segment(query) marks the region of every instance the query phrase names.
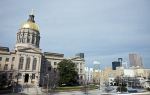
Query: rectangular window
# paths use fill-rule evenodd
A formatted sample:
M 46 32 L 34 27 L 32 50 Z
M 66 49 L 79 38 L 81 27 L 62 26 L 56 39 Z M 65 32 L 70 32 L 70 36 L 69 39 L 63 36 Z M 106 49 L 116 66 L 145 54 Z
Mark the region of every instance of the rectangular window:
M 54 68 L 54 72 L 58 71 L 56 70 L 58 69 Z
M 7 57 L 5 62 L 9 62 L 9 57 L 8 59 Z
M 10 73 L 9 77 L 11 80 L 12 76 L 12 73 Z
M 14 58 L 13 56 L 12 61 L 15 61 L 15 57 Z
M 80 67 L 82 67 L 82 63 L 80 63 Z
M 35 74 L 32 74 L 32 79 L 35 79 Z
M 48 71 L 51 71 L 51 66 L 49 66 L 48 69 Z
M 20 73 L 18 73 L 17 77 L 19 78 L 17 79 L 21 79 L 22 78 L 22 74 Z
M 1 63 L 0 65 L 0 71 L 1 69 Z
M 0 61 L 2 61 L 2 57 L 0 57 Z
M 13 65 L 14 67 L 13 63 L 11 66 L 11 70 L 13 70 Z
M 4 66 L 4 70 L 8 70 L 8 64 L 5 64 Z
M 30 57 L 28 57 L 26 61 L 26 68 L 24 69 L 29 70 L 30 68 Z
M 79 70 L 80 69 L 76 69 L 78 73 Z
M 54 62 L 54 65 L 57 65 L 57 62 Z
M 36 70 L 37 59 L 35 58 L 34 57 L 33 62 L 32 70 Z
M 23 66 L 24 58 L 22 57 L 20 57 L 19 66 L 20 71 L 22 68 L 23 70 Z
M 82 69 L 80 69 L 80 73 L 82 73 Z

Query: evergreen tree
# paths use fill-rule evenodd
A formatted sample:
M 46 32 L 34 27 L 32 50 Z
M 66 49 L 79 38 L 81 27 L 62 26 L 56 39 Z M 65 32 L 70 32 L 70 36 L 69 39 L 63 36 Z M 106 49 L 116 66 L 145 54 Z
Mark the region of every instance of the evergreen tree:
M 63 60 L 59 63 L 58 63 L 59 77 L 59 86 L 63 86 L 64 85 L 68 86 L 77 85 L 78 83 L 78 74 L 76 70 L 76 64 L 74 63 L 70 60 L 65 59 Z

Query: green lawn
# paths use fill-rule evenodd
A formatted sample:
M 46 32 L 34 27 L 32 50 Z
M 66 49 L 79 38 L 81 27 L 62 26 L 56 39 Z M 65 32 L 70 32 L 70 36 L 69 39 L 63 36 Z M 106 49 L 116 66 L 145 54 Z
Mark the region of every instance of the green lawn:
M 89 85 L 87 86 L 70 86 L 62 87 L 58 87 L 54 90 L 56 91 L 60 91 L 58 92 L 65 91 L 84 91 L 85 89 L 89 90 L 96 89 L 98 88 L 94 85 Z

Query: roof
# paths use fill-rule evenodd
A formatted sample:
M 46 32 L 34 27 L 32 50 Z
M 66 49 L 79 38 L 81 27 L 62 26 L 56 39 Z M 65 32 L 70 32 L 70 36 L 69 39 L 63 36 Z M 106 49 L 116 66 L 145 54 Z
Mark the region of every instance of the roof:
M 9 52 L 9 48 L 7 47 L 1 47 L 0 45 L 0 51 L 2 51 Z
M 64 54 L 56 53 L 48 52 L 44 52 L 44 55 L 49 56 L 60 57 L 64 57 Z

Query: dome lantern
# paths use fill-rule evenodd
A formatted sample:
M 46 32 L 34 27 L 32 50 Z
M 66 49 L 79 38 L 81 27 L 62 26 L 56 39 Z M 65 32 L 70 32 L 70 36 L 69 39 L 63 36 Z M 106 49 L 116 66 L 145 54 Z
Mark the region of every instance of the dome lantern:
M 31 29 L 39 32 L 39 28 L 38 24 L 35 23 L 34 17 L 35 17 L 33 13 L 33 11 L 29 16 L 28 20 L 24 23 L 21 25 L 21 29 Z

